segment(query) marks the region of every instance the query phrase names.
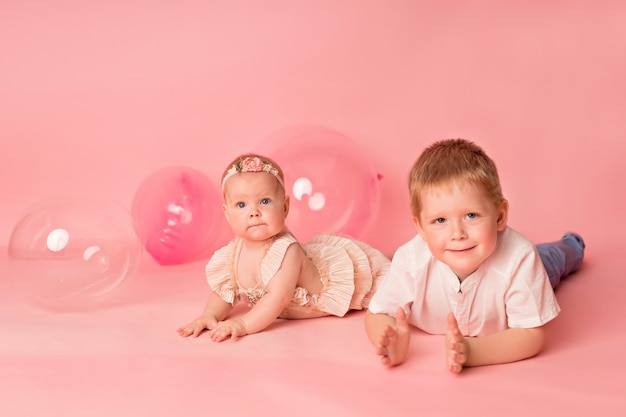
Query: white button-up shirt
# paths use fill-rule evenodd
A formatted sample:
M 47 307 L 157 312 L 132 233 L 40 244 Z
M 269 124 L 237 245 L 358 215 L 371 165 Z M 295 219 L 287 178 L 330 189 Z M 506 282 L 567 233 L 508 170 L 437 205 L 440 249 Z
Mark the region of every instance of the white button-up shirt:
M 384 313 L 394 316 L 399 306 L 407 312 L 409 323 L 429 333 L 444 334 L 447 328 L 447 314 L 453 311 L 463 336 L 479 336 L 495 333 L 510 328 L 530 328 L 544 325 L 559 314 L 560 309 L 538 253 L 532 242 L 509 227 L 499 234 L 495 251 L 478 269 L 461 282 L 448 266 L 434 258 L 425 242 L 419 235 L 400 247 L 394 254 L 390 268 L 369 305 L 371 313 Z

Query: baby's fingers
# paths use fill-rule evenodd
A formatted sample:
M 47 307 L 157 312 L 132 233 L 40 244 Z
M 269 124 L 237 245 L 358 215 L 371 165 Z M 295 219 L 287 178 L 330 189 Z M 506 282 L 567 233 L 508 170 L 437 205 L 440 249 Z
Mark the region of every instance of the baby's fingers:
M 195 326 L 192 331 L 191 334 L 194 336 L 192 337 L 197 337 L 205 330 L 205 326 L 203 325 L 201 326 Z
M 231 334 L 230 330 L 224 326 L 217 326 L 217 327 L 210 331 L 210 336 L 212 340 L 216 342 L 220 342 L 224 340 L 230 336 Z
M 185 325 L 185 326 L 178 328 L 177 331 L 178 334 L 183 337 L 187 337 L 193 334 L 194 332 L 194 330 L 192 326 L 190 325 Z

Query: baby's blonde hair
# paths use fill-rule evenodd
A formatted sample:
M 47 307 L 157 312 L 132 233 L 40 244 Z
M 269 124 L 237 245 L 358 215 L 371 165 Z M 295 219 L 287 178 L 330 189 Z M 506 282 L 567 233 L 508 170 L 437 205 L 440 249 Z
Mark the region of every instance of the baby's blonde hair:
M 411 209 L 413 217 L 419 217 L 421 210 L 421 192 L 425 189 L 437 186 L 452 184 L 456 182 L 468 182 L 482 185 L 496 206 L 500 206 L 505 200 L 503 195 L 497 170 L 495 163 L 481 148 L 470 141 L 463 139 L 448 139 L 436 142 L 424 150 L 412 167 L 409 177 L 409 188 Z

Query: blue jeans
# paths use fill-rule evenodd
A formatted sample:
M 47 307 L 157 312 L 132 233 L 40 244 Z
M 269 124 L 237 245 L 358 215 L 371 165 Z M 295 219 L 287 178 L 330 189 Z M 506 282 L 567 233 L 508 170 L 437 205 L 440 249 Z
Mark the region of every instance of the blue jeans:
M 545 268 L 548 274 L 551 284 L 554 289 L 558 286 L 562 278 L 577 270 L 581 265 L 584 255 L 585 243 L 578 234 L 569 232 L 565 234 L 560 240 L 554 242 L 538 244 L 536 246 Z

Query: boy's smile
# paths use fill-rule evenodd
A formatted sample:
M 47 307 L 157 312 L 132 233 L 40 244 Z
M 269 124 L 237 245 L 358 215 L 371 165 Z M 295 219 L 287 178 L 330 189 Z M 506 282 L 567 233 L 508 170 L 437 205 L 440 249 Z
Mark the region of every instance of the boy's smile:
M 509 204 L 505 201 L 499 208 L 489 197 L 483 186 L 469 182 L 457 182 L 448 185 L 435 186 L 423 191 L 421 195 L 422 207 L 419 218 L 413 219 L 417 231 L 425 239 L 434 257 L 449 266 L 461 281 L 475 271 L 495 250 L 498 232 L 505 229 Z

